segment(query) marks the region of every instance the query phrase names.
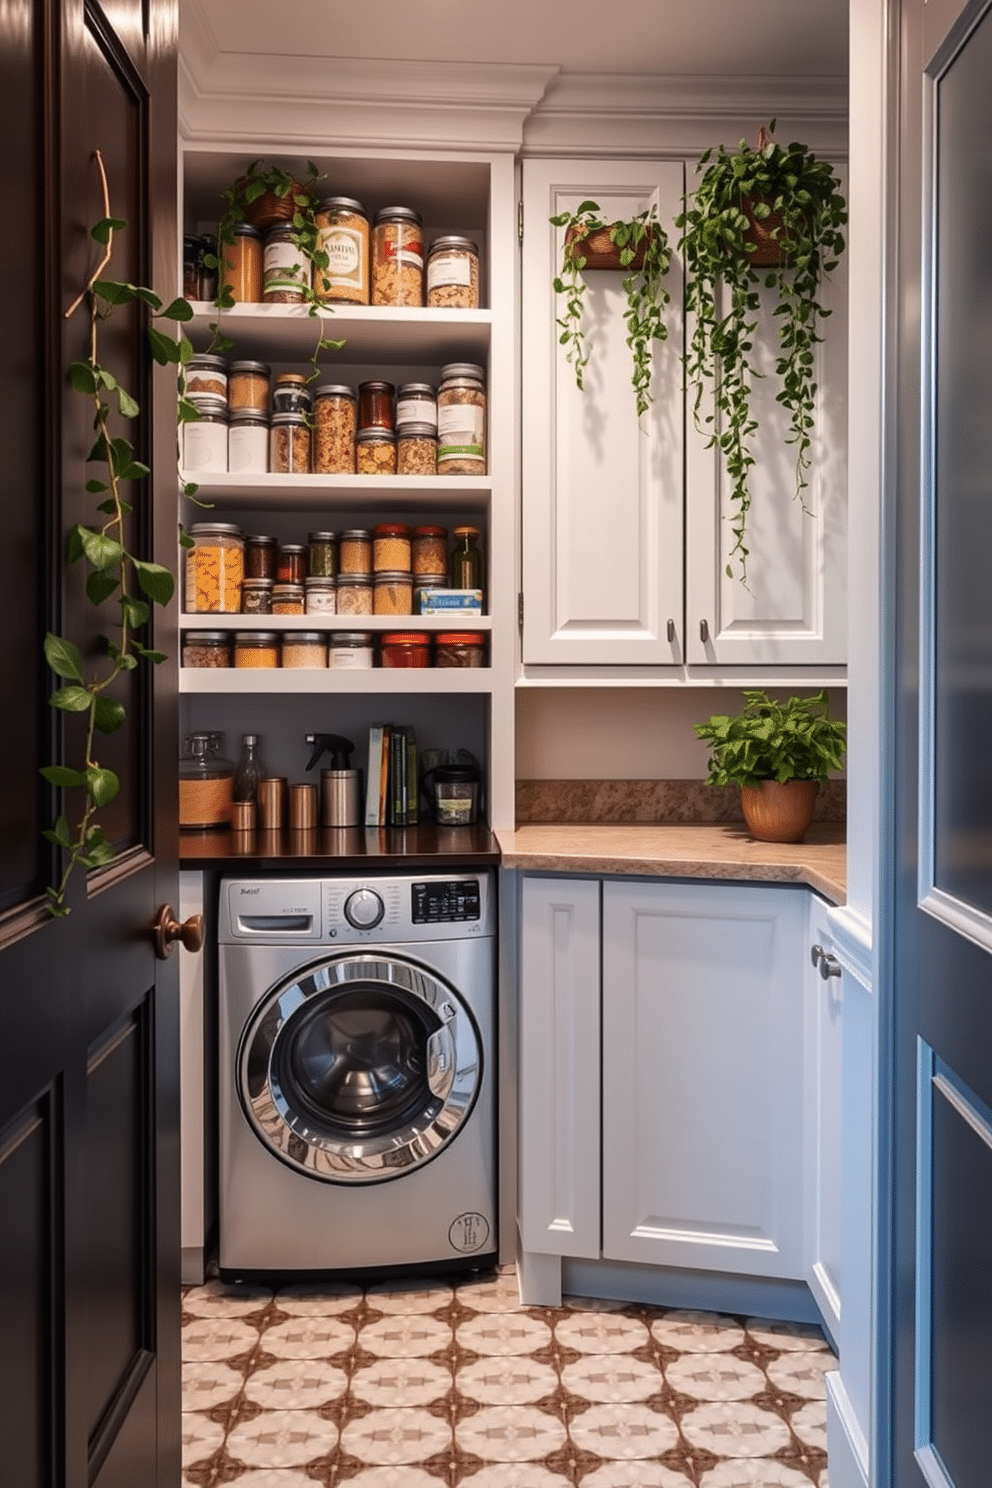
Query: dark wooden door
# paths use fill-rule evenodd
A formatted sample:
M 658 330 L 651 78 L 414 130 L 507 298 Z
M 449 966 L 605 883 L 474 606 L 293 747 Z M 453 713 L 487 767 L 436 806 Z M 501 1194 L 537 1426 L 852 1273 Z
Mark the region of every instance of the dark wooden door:
M 899 168 L 897 479 L 898 583 L 895 668 L 896 816 L 894 967 L 891 995 L 895 1082 L 891 1129 L 895 1199 L 892 1288 L 892 1430 L 887 1481 L 896 1487 L 986 1488 L 992 1439 L 992 793 L 987 776 L 992 731 L 992 418 L 992 112 L 992 8 L 987 0 L 906 0 L 902 9 Z
M 0 79 L 4 112 L 2 272 L 4 311 L 0 361 L 3 419 L 0 658 L 4 702 L 0 738 L 0 1479 L 19 1488 L 119 1488 L 180 1482 L 177 956 L 157 960 L 151 930 L 160 904 L 177 901 L 175 608 L 155 611 L 143 640 L 171 654 L 169 662 L 130 673 L 115 694 L 128 713 L 124 729 L 99 741 L 99 762 L 119 772 L 124 788 L 102 815 L 114 861 L 72 875 L 66 919 L 47 915 L 44 888 L 57 880 L 61 864 L 42 834 L 61 809 L 78 816 L 77 791 L 63 802 L 37 772 L 50 762 L 80 763 L 80 731 L 47 704 L 54 680 L 41 656 L 45 631 L 71 636 L 92 664 L 110 619 L 84 596 L 85 565 L 63 563 L 64 534 L 76 522 L 95 525 L 99 498 L 85 491 L 92 410 L 67 384 L 66 366 L 86 355 L 87 315 L 63 315 L 100 257 L 89 230 L 105 214 L 95 151 L 105 159 L 113 217 L 125 220 L 106 276 L 176 294 L 176 15 L 172 0 L 4 0 L 0 10 Z M 112 317 L 101 352 L 142 408 L 127 434 L 155 474 L 134 487 L 129 544 L 137 554 L 176 569 L 175 378 L 149 362 L 140 313 L 132 307 Z

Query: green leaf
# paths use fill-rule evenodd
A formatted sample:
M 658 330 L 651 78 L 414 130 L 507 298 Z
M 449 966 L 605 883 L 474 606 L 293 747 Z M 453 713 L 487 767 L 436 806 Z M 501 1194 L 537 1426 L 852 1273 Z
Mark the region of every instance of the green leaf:
M 140 408 L 135 399 L 122 387 L 118 387 L 118 409 L 123 418 L 136 418 L 140 412 Z
M 90 708 L 93 696 L 89 690 L 81 686 L 71 686 L 58 689 L 49 698 L 50 706 L 64 711 L 80 713 L 87 712 Z
M 122 614 L 131 628 L 139 628 L 147 622 L 149 615 L 149 606 L 143 602 L 131 596 L 123 596 L 121 600 Z
M 119 584 L 119 579 L 115 573 L 104 570 L 95 570 L 87 576 L 86 587 L 87 596 L 94 605 L 99 605 L 103 603 L 115 592 Z
M 153 326 L 149 326 L 147 331 L 148 341 L 152 354 L 157 363 L 161 365 L 178 365 L 182 361 L 181 344 L 175 339 L 162 332 Z
M 49 838 L 65 848 L 71 847 L 72 843 L 71 827 L 66 817 L 63 813 L 57 819 L 50 833 L 45 833 Z
M 94 478 L 89 480 L 85 484 L 85 490 L 90 493 L 95 494 L 106 491 L 111 488 L 104 482 Z M 110 506 L 113 507 L 113 502 Z
M 85 556 L 94 569 L 103 570 L 118 567 L 123 560 L 124 550 L 119 542 L 93 530 L 77 524 L 76 530 Z
M 43 650 L 47 664 L 57 676 L 79 682 L 83 682 L 82 659 L 78 647 L 72 642 L 50 632 L 45 637 Z
M 88 395 L 95 395 L 99 386 L 98 374 L 90 363 L 77 361 L 70 363 L 67 372 L 67 377 L 70 384 L 75 390 Z
M 168 604 L 172 598 L 175 588 L 175 584 L 172 574 L 164 566 L 133 559 L 132 560 L 142 592 L 156 603 L 162 605 Z
M 98 242 L 105 246 L 110 242 L 112 232 L 124 230 L 127 226 L 126 221 L 109 217 L 99 220 L 91 229 L 91 236 Z
M 126 717 L 125 709 L 119 702 L 106 696 L 99 696 L 96 700 L 94 712 L 94 724 L 97 730 L 104 734 L 111 734 L 117 732 L 124 724 Z
M 108 304 L 113 306 L 131 303 L 137 298 L 137 292 L 135 286 L 122 282 L 98 279 L 92 287 L 93 293 Z
M 167 659 L 167 654 L 156 650 L 145 648 L 136 641 L 132 641 L 132 645 L 135 652 L 148 661 L 153 664 L 159 664 Z
M 179 297 L 170 302 L 161 312 L 162 318 L 178 322 L 185 322 L 191 320 L 194 314 L 192 307 L 185 298 Z M 216 258 L 213 266 L 217 267 Z
M 118 777 L 111 769 L 96 767 L 87 769 L 84 776 L 87 793 L 98 808 L 104 807 L 117 796 L 120 790 L 120 781 Z
M 65 766 L 56 765 L 41 768 L 40 773 L 50 784 L 62 789 L 79 787 L 85 784 L 85 773 Z

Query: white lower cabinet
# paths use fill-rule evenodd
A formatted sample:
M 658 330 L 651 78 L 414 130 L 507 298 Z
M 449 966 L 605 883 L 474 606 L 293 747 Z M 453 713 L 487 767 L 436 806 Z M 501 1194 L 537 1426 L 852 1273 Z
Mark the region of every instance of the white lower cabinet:
M 805 1275 L 818 1307 L 835 1341 L 839 1342 L 841 1310 L 842 1176 L 843 979 L 833 953 L 827 903 L 811 894 L 809 904 L 808 948 L 819 947 L 821 954 L 807 956 L 805 973 L 806 981 L 806 1258 Z M 824 965 L 829 975 L 821 975 Z

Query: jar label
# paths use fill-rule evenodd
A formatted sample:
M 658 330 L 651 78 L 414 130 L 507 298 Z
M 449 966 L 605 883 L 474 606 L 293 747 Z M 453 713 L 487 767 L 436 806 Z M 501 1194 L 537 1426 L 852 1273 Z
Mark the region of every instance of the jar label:
M 341 669 L 368 669 L 372 667 L 372 649 L 367 647 L 340 648 L 332 645 L 329 654 L 328 664 L 330 668 Z
M 454 440 L 478 445 L 481 451 L 484 441 L 484 409 L 474 404 L 456 404 L 438 408 L 438 430 L 440 439 L 446 444 Z
M 183 466 L 186 471 L 206 473 L 225 473 L 228 468 L 228 432 L 226 424 L 194 421 L 183 424 Z
M 319 230 L 318 247 L 328 255 L 328 267 L 318 270 L 322 280 L 321 289 L 325 290 L 343 285 L 363 289 L 363 256 L 364 236 L 359 230 L 341 226 L 333 226 Z
M 266 473 L 268 469 L 268 454 L 269 432 L 266 426 L 260 427 L 231 427 L 229 431 L 228 446 L 228 466 L 230 472 Z
M 422 240 L 408 239 L 401 242 L 387 241 L 383 246 L 383 255 L 386 261 L 409 266 L 422 272 L 424 264 Z
M 437 428 L 437 406 L 435 400 L 426 398 L 407 398 L 397 402 L 396 413 L 396 427 L 400 428 L 407 424 L 424 424 Z
M 279 240 L 265 245 L 264 254 L 264 273 L 263 280 L 265 290 L 274 290 L 283 288 L 296 289 L 309 286 L 310 279 L 309 264 L 301 249 L 290 241 Z
M 471 263 L 466 254 L 450 255 L 436 254 L 429 259 L 427 267 L 427 291 L 447 285 L 464 286 L 471 286 Z

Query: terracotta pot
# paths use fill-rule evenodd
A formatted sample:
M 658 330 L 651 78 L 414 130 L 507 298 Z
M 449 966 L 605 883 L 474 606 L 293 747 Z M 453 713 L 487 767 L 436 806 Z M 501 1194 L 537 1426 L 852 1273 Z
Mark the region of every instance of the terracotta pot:
M 774 211 L 764 219 L 758 219 L 753 215 L 749 199 L 742 201 L 743 210 L 748 219 L 750 225 L 744 235 L 746 241 L 755 245 L 753 251 L 748 254 L 749 262 L 755 267 L 779 267 L 788 263 L 790 238 L 782 233 L 782 214 Z
M 566 244 L 579 243 L 581 255 L 585 258 L 585 270 L 620 270 L 626 274 L 643 268 L 646 247 L 651 231 L 649 226 L 646 238 L 635 251 L 632 261 L 625 266 L 620 263 L 620 250 L 609 237 L 609 228 L 601 229 L 583 237 L 574 226 L 566 229 Z
M 812 780 L 796 780 L 784 783 L 768 780 L 752 786 L 741 785 L 740 790 L 741 807 L 747 827 L 755 840 L 786 843 L 801 842 L 812 820 L 819 782 Z

